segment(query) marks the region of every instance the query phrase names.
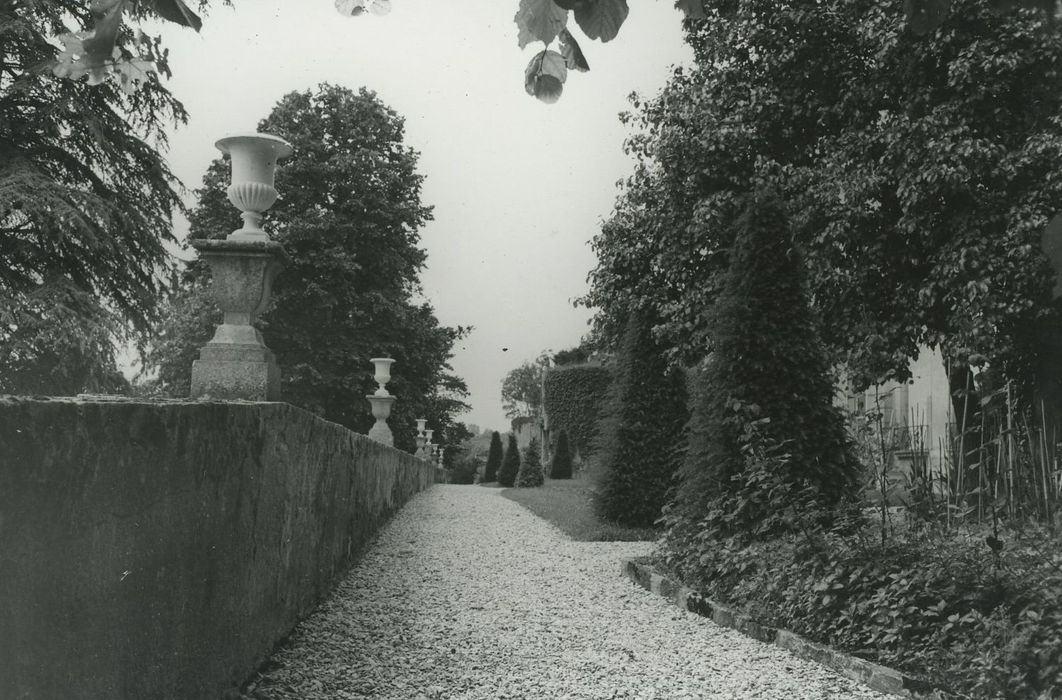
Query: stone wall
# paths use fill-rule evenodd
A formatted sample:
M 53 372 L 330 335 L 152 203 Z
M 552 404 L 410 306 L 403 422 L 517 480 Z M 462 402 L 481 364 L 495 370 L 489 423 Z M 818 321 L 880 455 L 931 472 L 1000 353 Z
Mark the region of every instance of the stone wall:
M 272 649 L 327 591 L 381 524 L 414 493 L 432 485 L 437 472 L 431 465 L 289 405 L 276 403 L 110 402 L 67 399 L 35 400 L 0 397 L 0 698 L 167 699 L 220 697 L 247 678 Z

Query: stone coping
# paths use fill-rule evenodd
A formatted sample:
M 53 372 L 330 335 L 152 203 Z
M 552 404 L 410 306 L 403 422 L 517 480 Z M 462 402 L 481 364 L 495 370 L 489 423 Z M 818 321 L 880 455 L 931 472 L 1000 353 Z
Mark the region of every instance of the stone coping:
M 760 641 L 780 647 L 801 658 L 815 661 L 876 691 L 901 697 L 920 698 L 932 698 L 939 697 L 930 684 L 892 669 L 833 649 L 828 646 L 809 641 L 789 631 L 764 625 L 745 613 L 712 600 L 700 593 L 656 571 L 644 557 L 622 560 L 622 574 L 638 585 L 665 598 L 677 607 L 707 618 L 720 625 L 731 628 Z
M 255 401 L 239 399 L 220 399 L 207 396 L 192 398 L 187 397 L 181 398 L 146 396 L 135 396 L 111 394 L 94 394 L 82 393 L 74 396 L 30 395 L 20 395 L 0 394 L 0 403 L 122 403 L 144 405 L 188 405 L 211 404 L 235 404 L 254 405 L 273 404 L 291 406 L 285 402 L 267 401 Z
M 222 254 L 253 254 L 273 256 L 285 262 L 290 262 L 290 257 L 279 242 L 271 240 L 243 240 L 221 239 L 191 239 L 189 242 L 191 246 L 201 253 Z

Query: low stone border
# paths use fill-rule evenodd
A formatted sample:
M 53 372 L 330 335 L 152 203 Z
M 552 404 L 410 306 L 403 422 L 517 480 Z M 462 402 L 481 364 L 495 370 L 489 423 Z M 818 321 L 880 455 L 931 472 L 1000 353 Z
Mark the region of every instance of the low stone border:
M 678 607 L 710 619 L 717 624 L 734 629 L 750 637 L 782 648 L 801 658 L 815 661 L 880 692 L 906 697 L 925 697 L 934 690 L 930 684 L 887 667 L 837 651 L 827 646 L 809 641 L 791 632 L 761 624 L 745 613 L 711 600 L 700 593 L 656 572 L 644 559 L 625 559 L 622 563 L 622 574 L 642 587 L 665 598 Z

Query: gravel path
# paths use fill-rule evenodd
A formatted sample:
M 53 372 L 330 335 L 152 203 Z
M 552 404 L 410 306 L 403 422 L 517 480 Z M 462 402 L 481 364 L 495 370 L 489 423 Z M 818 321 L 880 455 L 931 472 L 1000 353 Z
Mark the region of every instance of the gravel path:
M 251 697 L 314 699 L 387 698 L 406 700 L 453 698 L 490 700 L 499 699 L 609 698 L 676 700 L 682 698 L 779 698 L 784 700 L 886 697 L 810 663 L 673 607 L 620 576 L 620 559 L 647 553 L 651 543 L 576 543 L 551 525 L 488 487 L 445 485 L 417 495 L 397 515 L 329 599 L 297 628 L 289 644 L 273 656 L 271 669 L 251 692 Z

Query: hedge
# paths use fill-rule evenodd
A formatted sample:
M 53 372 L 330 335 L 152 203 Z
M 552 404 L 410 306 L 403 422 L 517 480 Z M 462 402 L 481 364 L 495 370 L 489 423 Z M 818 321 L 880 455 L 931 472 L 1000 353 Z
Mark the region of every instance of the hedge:
M 546 373 L 544 389 L 544 407 L 550 429 L 555 435 L 562 431 L 567 432 L 572 451 L 585 459 L 593 453 L 598 420 L 607 397 L 612 375 L 608 367 L 597 365 L 578 365 L 553 368 Z

